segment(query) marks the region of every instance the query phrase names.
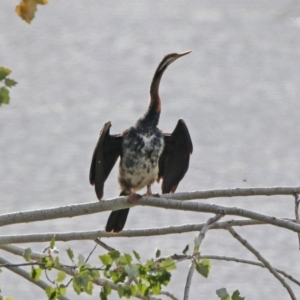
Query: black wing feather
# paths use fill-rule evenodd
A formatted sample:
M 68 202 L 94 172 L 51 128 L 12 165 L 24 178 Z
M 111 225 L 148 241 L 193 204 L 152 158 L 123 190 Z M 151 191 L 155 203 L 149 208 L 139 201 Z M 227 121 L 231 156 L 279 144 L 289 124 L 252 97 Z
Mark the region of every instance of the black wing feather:
M 94 151 L 91 163 L 89 178 L 91 185 L 95 185 L 95 191 L 98 198 L 100 200 L 102 199 L 104 191 L 104 184 L 107 178 L 121 153 L 122 141 L 122 135 L 110 135 L 109 132 L 111 126 L 111 122 L 106 122 L 100 132 L 99 138 Z
M 179 183 L 182 179 L 187 171 L 189 166 L 190 155 L 193 151 L 193 147 L 190 135 L 187 127 L 184 121 L 180 119 L 177 124 L 172 134 L 164 134 L 165 142 L 165 146 L 162 154 L 159 160 L 159 179 L 163 177 L 162 188 L 162 193 L 174 193 Z

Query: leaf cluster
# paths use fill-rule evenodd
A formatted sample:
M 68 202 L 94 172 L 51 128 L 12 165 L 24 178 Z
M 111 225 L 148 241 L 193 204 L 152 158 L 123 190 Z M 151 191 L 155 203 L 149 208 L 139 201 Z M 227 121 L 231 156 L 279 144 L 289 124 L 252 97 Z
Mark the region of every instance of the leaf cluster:
M 122 254 L 118 251 L 112 251 L 100 256 L 99 257 L 105 268 L 103 273 L 106 278 L 117 284 L 117 291 L 120 298 L 123 297 L 129 298 L 138 295 L 140 296 L 159 295 L 163 286 L 167 286 L 171 279 L 171 271 L 176 269 L 176 264 L 172 258 L 167 258 L 166 260 L 156 261 L 153 259 L 148 260 L 144 263 L 141 262 L 140 255 L 135 251 L 133 251 L 133 255 L 127 253 Z M 107 297 L 111 292 L 109 285 L 104 285 L 100 294 L 101 300 L 107 299 Z
M 240 292 L 238 290 L 234 291 L 232 295 L 230 296 L 225 288 L 221 288 L 216 291 L 216 293 L 221 300 L 243 300 L 246 298 L 240 296 Z
M 3 85 L 0 88 L 0 106 L 3 104 L 9 104 L 10 98 L 9 93 L 9 89 L 17 84 L 17 82 L 12 79 L 8 78 L 8 77 L 11 72 L 12 71 L 4 67 L 0 67 L 0 81 Z
M 35 15 L 35 13 L 37 9 L 37 5 L 44 5 L 48 3 L 48 0 L 21 0 L 20 4 L 18 6 L 17 5 L 15 10 L 18 16 L 19 16 L 25 21 L 30 24 Z

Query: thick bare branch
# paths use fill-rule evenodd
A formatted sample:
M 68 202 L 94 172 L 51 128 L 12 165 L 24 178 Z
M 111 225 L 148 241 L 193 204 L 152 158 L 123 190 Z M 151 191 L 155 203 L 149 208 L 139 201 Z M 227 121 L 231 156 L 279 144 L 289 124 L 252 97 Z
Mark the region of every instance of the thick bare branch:
M 62 232 L 44 233 L 22 234 L 14 235 L 0 236 L 0 245 L 11 244 L 25 243 L 38 242 L 44 242 L 51 241 L 54 235 L 56 241 L 58 241 L 87 240 L 94 240 L 98 238 L 107 238 L 111 237 L 115 238 L 126 237 L 135 237 L 150 236 L 172 234 L 189 232 L 196 231 L 200 231 L 206 223 L 200 224 L 193 224 L 174 226 L 163 227 L 157 228 L 141 229 L 133 230 L 129 229 L 125 230 L 120 233 L 116 234 L 108 233 L 103 230 L 85 231 L 73 232 Z M 239 226 L 262 225 L 266 224 L 255 220 L 229 220 L 223 222 L 215 223 L 210 229 L 225 229 L 229 226 Z
M 300 225 L 292 222 L 286 219 L 282 219 L 235 207 L 227 207 L 214 204 L 195 203 L 179 201 L 153 197 L 147 197 L 144 199 L 139 200 L 137 205 L 150 206 L 163 208 L 198 212 L 209 213 L 215 213 L 217 214 L 221 212 L 227 215 L 232 215 L 244 217 L 256 220 L 262 222 L 289 229 L 296 232 L 300 232 Z M 41 216 L 44 216 L 43 220 L 51 218 L 57 218 L 57 216 L 53 215 L 53 211 L 58 211 L 66 209 L 63 207 L 59 208 L 16 213 L 0 216 L 0 223 L 6 222 L 6 221 L 13 222 L 12 218 L 14 214 L 14 223 L 30 222 L 40 220 Z M 97 204 L 102 206 L 102 203 L 107 202 L 103 206 L 107 210 L 108 207 L 115 208 L 116 206 L 129 207 L 130 205 L 126 203 L 126 199 L 118 199 L 117 200 L 107 201 L 103 201 L 99 203 L 93 203 L 92 206 L 97 207 Z M 10 241 L 5 243 L 11 243 Z M 61 211 L 59 215 L 61 216 Z M 4 219 L 7 219 L 5 222 Z
M 65 206 L 39 210 L 18 212 L 0 215 L 0 226 L 21 223 L 25 223 L 52 219 L 72 217 L 97 213 L 104 211 L 116 210 L 133 206 L 127 202 L 127 197 L 119 197 L 106 201 L 94 202 Z M 163 195 L 160 199 L 153 197 L 143 197 L 143 199 L 138 202 L 138 205 L 145 205 L 154 206 L 150 204 L 155 200 L 156 205 L 160 203 L 159 207 L 174 209 L 193 210 L 193 207 L 185 206 L 180 202 L 174 201 L 178 205 L 167 206 L 171 204 L 165 201 L 166 199 L 181 200 L 206 199 L 220 197 L 254 196 L 287 195 L 293 195 L 296 193 L 300 193 L 300 187 L 273 187 L 271 188 L 244 188 L 226 189 L 202 191 L 198 191 L 186 193 L 168 194 Z M 219 213 L 217 210 L 223 208 L 221 206 L 217 207 L 211 207 L 211 204 L 199 204 L 196 211 Z M 236 213 L 227 209 L 226 214 L 234 214 Z M 244 217 L 243 210 L 241 210 L 241 214 L 237 214 Z M 299 231 L 298 227 L 291 230 Z M 202 208 L 201 205 L 205 205 Z

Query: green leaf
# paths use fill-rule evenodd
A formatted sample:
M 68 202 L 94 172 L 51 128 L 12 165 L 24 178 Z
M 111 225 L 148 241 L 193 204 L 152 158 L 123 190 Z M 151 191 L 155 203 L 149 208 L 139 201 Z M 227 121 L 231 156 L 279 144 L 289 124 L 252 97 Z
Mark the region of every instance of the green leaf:
M 111 251 L 107 254 L 112 258 L 110 259 L 115 260 L 119 258 L 120 256 L 120 252 L 116 250 L 117 251 Z
M 92 295 L 93 287 L 93 283 L 90 281 L 89 281 L 85 290 L 87 294 Z
M 68 255 L 71 260 L 73 260 L 74 256 L 74 255 L 73 251 L 69 248 L 66 250 Z
M 137 285 L 133 284 L 131 286 L 130 284 L 131 294 L 133 296 L 135 296 L 138 292 L 138 290 Z
M 52 250 L 55 246 L 55 236 L 53 236 L 50 242 L 50 247 Z
M 54 260 L 54 265 L 56 268 L 60 267 L 60 263 L 59 258 L 57 255 Z
M 125 270 L 127 274 L 129 277 L 130 278 L 132 279 L 137 277 L 139 273 L 139 267 L 138 265 L 134 265 L 130 264 L 130 265 L 125 266 Z
M 138 261 L 140 261 L 140 257 L 139 253 L 138 253 L 134 250 L 133 249 L 133 253 L 135 257 Z
M 56 288 L 49 286 L 48 285 L 45 289 L 46 293 L 48 297 L 48 299 L 54 299 L 56 298 L 52 298 L 56 295 Z
M 244 297 L 240 297 L 240 293 L 237 289 L 232 295 L 231 299 L 234 300 L 243 300 L 246 298 Z
M 7 77 L 11 72 L 12 71 L 8 69 L 3 67 L 0 67 L 0 81 L 1 81 Z
M 31 254 L 32 252 L 30 248 L 26 248 L 23 255 L 24 259 L 28 262 L 31 261 Z
M 108 254 L 102 254 L 104 255 L 100 255 L 99 257 L 101 261 L 103 264 L 103 265 L 107 266 L 112 264 L 112 257 Z
M 58 288 L 59 292 L 60 295 L 65 296 L 67 292 L 67 287 L 65 285 L 61 284 L 60 284 Z
M 164 260 L 160 263 L 160 267 L 163 268 L 167 271 L 171 271 L 176 269 L 177 268 L 175 263 L 173 259 L 169 257 L 170 258 L 168 258 Z
M 65 278 L 66 277 L 66 273 L 62 271 L 59 271 L 57 275 L 56 282 L 62 282 Z
M 78 277 L 73 277 L 73 288 L 75 292 L 79 295 L 83 290 L 83 289 L 79 283 L 78 283 L 76 279 Z
M 80 272 L 80 275 L 74 276 L 73 279 L 73 286 L 76 293 L 79 294 L 82 292 L 85 292 L 91 295 L 92 294 L 93 284 L 90 280 L 89 277 L 88 271 L 86 270 Z
M 40 268 L 32 268 L 31 272 L 30 273 L 30 277 L 35 280 L 38 281 L 42 273 L 42 269 Z
M 132 291 L 130 286 L 126 286 L 125 288 L 124 286 L 124 290 L 123 294 L 128 300 L 132 295 Z
M 171 273 L 165 270 L 164 271 L 159 273 L 157 277 L 156 275 L 157 280 L 156 278 L 157 282 L 161 285 L 165 285 L 166 287 L 170 281 L 171 277 Z
M 111 294 L 111 287 L 107 284 L 106 283 L 103 287 L 103 290 L 107 296 L 108 295 Z
M 198 273 L 199 273 L 206 278 L 208 277 L 209 273 L 209 272 L 211 268 L 210 260 L 208 259 L 203 259 L 200 263 L 196 262 L 195 263 L 195 267 Z
M 43 264 L 44 264 L 44 266 L 40 266 L 41 269 L 44 269 L 51 270 L 54 266 L 55 265 L 52 259 L 52 257 L 46 256 L 44 257 L 43 257 L 38 261 Z
M 186 245 L 183 251 L 182 252 L 185 256 L 186 254 L 187 253 L 189 249 L 189 245 Z
M 13 298 L 11 297 L 6 297 L 5 300 L 13 300 Z
M 92 277 L 92 279 L 99 279 L 100 278 L 100 274 L 99 270 L 93 269 L 94 270 L 89 270 L 90 274 Z
M 137 283 L 138 292 L 143 296 L 144 296 L 147 289 L 147 285 L 142 283 Z
M 115 270 L 110 272 L 110 276 L 114 283 L 124 282 L 127 276 L 127 273 L 121 269 L 119 267 L 118 270 Z
M 3 104 L 9 104 L 10 97 L 9 96 L 9 90 L 5 87 L 1 87 L 0 90 L 0 105 Z
M 157 282 L 156 284 L 152 286 L 152 291 L 155 295 L 159 295 L 161 291 L 161 287 Z
M 125 259 L 128 265 L 129 264 L 132 262 L 132 256 L 129 254 L 125 253 L 124 256 Z
M 8 78 L 5 78 L 4 83 L 7 87 L 12 87 L 16 85 L 18 83 L 12 79 Z
M 101 290 L 100 295 L 100 300 L 108 300 L 107 295 L 103 290 Z
M 120 285 L 118 285 L 117 290 L 118 294 L 120 298 L 124 295 L 124 288 Z
M 225 288 L 221 288 L 221 289 L 216 290 L 216 293 L 218 297 L 222 300 L 230 300 L 230 295 L 228 294 L 226 289 Z
M 157 248 L 155 253 L 155 257 L 158 258 L 159 258 L 161 254 L 161 250 Z
M 85 259 L 83 255 L 81 254 L 79 254 L 78 257 L 78 264 L 77 265 L 80 269 L 81 266 L 85 265 Z

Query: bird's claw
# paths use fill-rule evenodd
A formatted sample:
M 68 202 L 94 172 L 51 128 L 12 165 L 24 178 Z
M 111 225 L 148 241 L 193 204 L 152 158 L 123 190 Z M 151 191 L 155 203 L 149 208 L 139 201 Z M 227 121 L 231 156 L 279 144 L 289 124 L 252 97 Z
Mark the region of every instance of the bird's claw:
M 133 193 L 134 194 L 130 194 L 128 198 L 128 202 L 131 204 L 135 204 L 143 197 L 139 194 Z

